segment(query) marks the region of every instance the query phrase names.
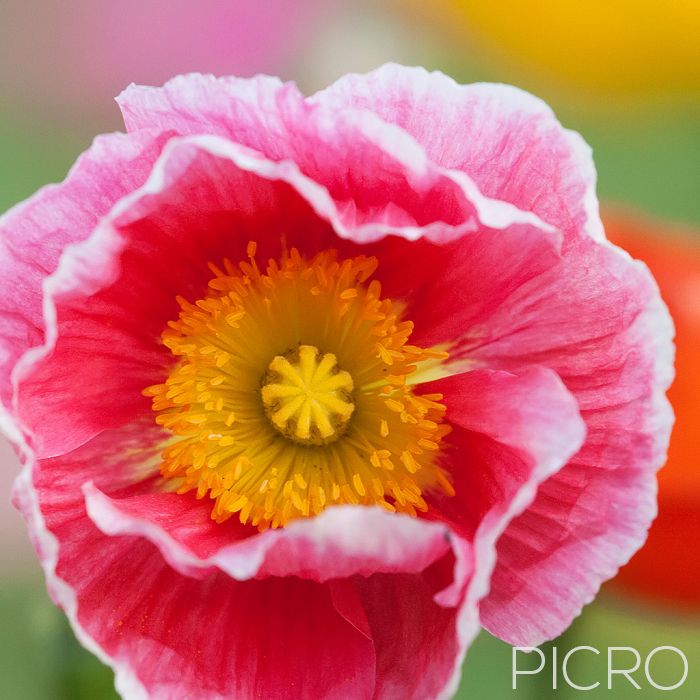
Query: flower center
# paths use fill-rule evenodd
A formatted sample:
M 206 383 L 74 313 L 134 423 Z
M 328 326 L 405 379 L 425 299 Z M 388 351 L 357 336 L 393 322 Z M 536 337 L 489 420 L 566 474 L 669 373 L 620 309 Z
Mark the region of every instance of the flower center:
M 269 366 L 261 391 L 265 412 L 274 427 L 286 437 L 300 444 L 327 444 L 336 440 L 345 430 L 355 407 L 352 399 L 353 381 L 349 373 L 339 369 L 336 356 L 330 353 L 321 353 L 315 346 L 301 345 L 298 349 L 281 356 L 275 356 Z
M 329 506 L 340 504 L 375 505 L 413 515 L 429 509 L 425 496 L 436 489 L 453 495 L 452 485 L 439 463 L 442 439 L 449 431 L 441 394 L 420 394 L 417 381 L 422 370 L 446 358 L 446 353 L 408 344 L 414 324 L 401 318 L 403 305 L 381 296 L 381 284 L 372 278 L 378 260 L 363 256 L 339 261 L 334 250 L 324 251 L 307 261 L 294 249 L 261 270 L 255 258 L 256 245 L 248 245 L 248 259 L 236 265 L 225 259 L 223 269 L 211 264 L 213 276 L 205 296 L 192 303 L 178 297 L 181 309 L 178 319 L 170 322 L 161 337 L 174 358 L 166 380 L 143 391 L 152 398 L 157 423 L 171 434 L 162 455 L 161 473 L 178 493 L 194 491 L 199 499 L 208 496 L 215 501 L 211 516 L 219 523 L 236 514 L 241 521 L 262 529 L 283 526 L 292 519 L 316 515 Z

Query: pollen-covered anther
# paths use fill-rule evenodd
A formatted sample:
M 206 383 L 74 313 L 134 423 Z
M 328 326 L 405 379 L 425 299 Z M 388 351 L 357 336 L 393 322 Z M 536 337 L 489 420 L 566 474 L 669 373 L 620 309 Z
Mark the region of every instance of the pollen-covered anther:
M 288 353 L 274 357 L 264 378 L 261 394 L 266 414 L 275 428 L 284 436 L 302 444 L 322 445 L 332 442 L 345 432 L 355 407 L 352 399 L 353 381 L 351 375 L 338 367 L 336 355 L 329 353 L 321 353 L 315 346 L 303 345 Z
M 171 434 L 162 453 L 161 473 L 175 493 L 213 498 L 212 518 L 220 523 L 232 517 L 261 530 L 284 526 L 295 518 L 314 517 L 327 507 L 346 504 L 374 506 L 411 515 L 428 510 L 432 493 L 454 494 L 449 476 L 441 466 L 441 443 L 450 428 L 445 419 L 446 409 L 439 394 L 421 394 L 416 379 L 447 358 L 442 348 L 421 348 L 408 343 L 414 324 L 402 318 L 404 302 L 383 297 L 380 282 L 371 278 L 379 264 L 374 257 L 339 259 L 336 251 L 326 250 L 307 260 L 294 248 L 261 266 L 256 259 L 256 245 L 246 246 L 247 259 L 235 264 L 225 258 L 222 268 L 210 263 L 213 276 L 203 297 L 191 302 L 179 296 L 180 316 L 169 322 L 161 337 L 174 362 L 163 381 L 143 391 L 152 399 L 156 422 Z

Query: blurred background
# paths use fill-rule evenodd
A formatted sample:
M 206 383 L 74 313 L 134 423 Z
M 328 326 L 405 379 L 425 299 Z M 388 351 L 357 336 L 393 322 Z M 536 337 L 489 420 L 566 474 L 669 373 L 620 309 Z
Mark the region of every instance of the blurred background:
M 667 466 L 660 475 L 660 513 L 645 547 L 555 644 L 563 652 L 577 645 L 636 647 L 642 655 L 663 644 L 679 647 L 691 662 L 688 680 L 669 697 L 700 698 L 700 437 L 700 92 L 700 2 L 696 0 L 556 0 L 483 2 L 478 0 L 74 0 L 1 0 L 0 15 L 0 213 L 44 184 L 59 180 L 96 133 L 121 129 L 114 98 L 129 82 L 159 84 L 176 73 L 197 71 L 248 76 L 262 71 L 297 81 L 307 93 L 321 88 L 344 73 L 368 70 L 388 60 L 443 70 L 461 82 L 488 81 L 515 83 L 546 99 L 566 126 L 580 131 L 594 148 L 603 214 L 609 236 L 651 267 L 675 319 L 678 339 L 677 379 L 670 396 L 678 417 Z M 0 699 L 75 700 L 114 698 L 111 673 L 77 645 L 61 614 L 50 603 L 21 519 L 9 504 L 10 485 L 20 466 L 8 445 L 0 441 Z M 569 698 L 580 692 L 564 686 L 553 692 L 548 673 L 521 680 L 516 693 L 511 690 L 511 649 L 483 632 L 467 658 L 459 698 Z M 619 682 L 608 692 L 604 655 L 578 654 L 570 675 L 581 683 L 602 683 L 586 697 L 655 698 L 669 695 L 645 684 L 641 691 Z M 656 683 L 669 685 L 679 678 L 679 660 L 660 654 L 652 666 Z

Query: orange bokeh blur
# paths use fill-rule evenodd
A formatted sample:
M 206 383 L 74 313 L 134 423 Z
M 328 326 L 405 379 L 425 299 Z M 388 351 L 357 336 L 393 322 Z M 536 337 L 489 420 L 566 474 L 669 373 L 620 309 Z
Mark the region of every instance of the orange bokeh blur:
M 700 232 L 683 230 L 679 227 L 610 210 L 604 217 L 607 234 L 612 241 L 629 251 L 632 256 L 647 263 L 658 282 L 663 297 L 668 305 L 676 327 L 676 379 L 669 393 L 676 417 L 666 466 L 659 474 L 659 515 L 652 528 L 646 545 L 619 574 L 612 586 L 678 606 L 700 609 L 700 363 L 698 352 L 700 348 Z

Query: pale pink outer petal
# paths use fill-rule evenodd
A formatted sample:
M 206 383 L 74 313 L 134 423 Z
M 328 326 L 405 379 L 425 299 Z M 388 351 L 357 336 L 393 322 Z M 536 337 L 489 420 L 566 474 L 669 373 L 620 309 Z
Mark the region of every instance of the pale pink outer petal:
M 672 417 L 662 393 L 669 386 L 672 365 L 671 327 L 657 289 L 641 267 L 604 242 L 595 199 L 595 174 L 589 151 L 578 135 L 563 130 L 543 102 L 508 86 L 459 86 L 441 74 L 388 66 L 368 76 L 349 76 L 313 99 L 335 108 L 369 109 L 410 132 L 424 146 L 428 156 L 445 167 L 464 169 L 487 195 L 505 198 L 524 209 L 530 207 L 545 220 L 563 229 L 566 234 L 565 261 L 515 293 L 519 308 L 504 302 L 494 319 L 475 317 L 459 351 L 464 358 L 494 363 L 493 344 L 516 347 L 516 359 L 509 365 L 496 360 L 496 366 L 515 367 L 540 362 L 550 365 L 564 376 L 584 408 L 597 400 L 600 416 L 597 418 L 586 415 L 591 429 L 590 443 L 578 458 L 598 466 L 598 489 L 590 489 L 598 498 L 606 517 L 589 518 L 595 545 L 560 540 L 563 547 L 583 548 L 591 559 L 589 579 L 572 586 L 570 591 L 556 591 L 563 599 L 557 614 L 539 617 L 533 600 L 527 600 L 527 591 L 536 589 L 534 581 L 518 586 L 522 598 L 518 613 L 528 618 L 520 621 L 513 608 L 502 605 L 508 594 L 505 582 L 516 575 L 511 571 L 497 576 L 494 585 L 505 589 L 484 605 L 486 624 L 508 638 L 501 625 L 522 631 L 530 625 L 530 641 L 559 633 L 587 601 L 591 600 L 601 580 L 611 577 L 642 543 L 654 512 L 655 471 L 664 461 Z M 615 495 L 620 489 L 615 480 L 626 480 L 618 462 L 634 461 L 630 500 Z M 609 477 L 608 488 L 601 474 L 615 451 L 627 457 L 617 459 L 619 471 Z M 541 564 L 539 574 L 549 580 L 554 567 L 542 564 L 542 556 L 534 556 L 531 567 Z M 646 324 L 653 330 L 641 337 L 627 328 L 638 313 L 643 318 L 633 324 L 642 329 Z M 631 359 L 623 376 L 612 363 L 629 355 Z M 587 313 L 572 313 L 572 297 L 579 296 Z M 572 517 L 579 532 L 584 530 L 586 509 L 581 505 L 578 520 Z M 555 478 L 546 486 L 567 502 Z M 602 415 L 605 407 L 630 402 L 627 410 L 609 409 L 607 418 Z M 548 594 L 550 603 L 555 591 L 548 589 L 537 601 L 544 606 Z M 629 440 L 614 435 L 633 424 Z M 543 528 L 530 527 L 530 557 L 536 532 Z M 634 503 L 640 504 L 634 514 L 619 516 Z M 609 277 L 601 286 L 596 278 L 596 270 Z M 580 242 L 581 232 L 601 243 Z M 539 549 L 556 546 L 543 536 Z M 518 566 L 528 566 L 528 553 L 518 559 Z M 562 473 L 569 495 L 571 474 Z M 543 494 L 536 505 L 556 500 Z M 461 134 L 462 137 L 444 141 L 444 134 Z M 486 119 L 489 113 L 502 115 L 506 118 Z M 585 578 L 585 567 L 573 578 Z M 433 128 L 447 120 L 449 128 Z M 570 562 L 573 559 L 564 555 L 557 561 Z M 508 552 L 515 560 L 517 547 Z M 551 516 L 566 519 L 566 512 Z M 494 151 L 502 162 L 494 164 Z M 578 478 L 579 490 L 587 482 Z M 609 390 L 602 390 L 596 376 Z M 504 555 L 504 570 L 510 557 Z M 562 345 L 561 337 L 571 334 Z
M 461 86 L 445 74 L 391 64 L 387 64 L 365 75 L 348 74 L 310 100 L 333 110 L 365 110 L 375 113 L 388 123 L 398 125 L 420 143 L 431 161 L 443 167 L 465 173 L 473 180 L 484 195 L 513 204 L 522 210 L 534 213 L 569 236 L 576 238 L 584 233 L 598 240 L 605 238 L 595 192 L 596 174 L 589 147 L 578 134 L 564 129 L 544 102 L 520 89 L 506 85 L 479 83 Z
M 539 363 L 556 371 L 577 400 L 588 429 L 587 441 L 566 467 L 543 484 L 533 505 L 510 525 L 498 545 L 498 560 L 490 595 L 482 606 L 482 621 L 490 631 L 514 644 L 535 645 L 562 632 L 601 586 L 643 543 L 655 513 L 656 471 L 664 463 L 673 417 L 665 394 L 673 375 L 672 322 L 646 267 L 610 244 L 601 244 L 585 238 L 572 243 L 558 264 L 502 299 L 498 309 L 482 324 L 480 333 L 465 339 L 459 353 L 482 365 L 510 370 Z
M 579 137 L 562 129 L 544 104 L 520 91 L 503 86 L 458 86 L 445 76 L 390 66 L 368 76 L 349 76 L 313 99 L 335 108 L 370 109 L 410 132 L 439 164 L 465 169 L 489 195 L 506 197 L 523 208 L 530 206 L 544 219 L 567 232 L 564 261 L 546 273 L 499 298 L 500 312 L 476 315 L 465 306 L 454 314 L 436 314 L 456 328 L 458 315 L 473 314 L 455 355 L 481 363 L 509 368 L 543 362 L 562 375 L 585 409 L 597 410 L 599 416 L 586 415 L 591 431 L 590 443 L 578 457 L 594 470 L 585 477 L 574 477 L 576 459 L 562 476 L 565 486 L 557 486 L 557 479 L 546 485 L 535 509 L 557 499 L 543 494 L 548 488 L 570 506 L 575 482 L 579 491 L 594 479 L 589 491 L 599 499 L 598 510 L 582 506 L 570 517 L 566 507 L 549 519 L 572 520 L 560 531 L 550 522 L 548 533 L 559 532 L 559 540 L 547 539 L 542 527 L 529 526 L 527 547 L 503 544 L 503 575 L 496 575 L 494 596 L 484 606 L 486 624 L 494 631 L 514 641 L 538 641 L 562 631 L 604 581 L 642 544 L 654 512 L 655 470 L 663 464 L 672 417 L 663 395 L 672 374 L 671 330 L 668 315 L 646 270 L 602 240 L 594 189 L 595 177 L 589 154 Z M 538 551 L 558 545 L 566 549 L 581 548 L 591 561 L 570 576 L 577 580 L 590 570 L 590 579 L 572 584 L 570 591 L 546 588 L 557 562 L 571 562 L 573 557 L 544 557 Z M 516 576 L 511 567 L 538 567 L 545 580 L 535 584 L 534 568 L 529 568 L 523 584 L 507 586 Z M 556 614 L 539 616 L 537 610 L 557 593 L 563 601 Z M 456 125 L 477 130 L 468 138 L 441 141 L 443 133 L 461 133 Z M 627 479 L 635 496 L 617 498 L 619 481 Z M 591 542 L 578 541 L 571 531 L 584 532 L 587 512 Z M 504 108 L 509 119 L 481 119 L 491 110 L 500 113 Z M 493 165 L 492 152 L 503 155 L 506 171 Z M 517 589 L 521 602 L 508 606 L 504 602 Z M 633 476 L 624 477 L 623 463 L 634 463 Z M 449 130 L 432 128 L 444 118 L 451 121 Z M 438 324 L 426 336 L 442 340 Z M 542 592 L 536 601 L 527 599 L 539 584 Z M 599 243 L 579 239 L 582 231 Z M 612 460 L 618 472 L 608 475 Z M 507 363 L 499 354 L 514 355 Z M 539 177 L 532 177 L 532 169 L 539 169 Z M 527 514 L 519 520 L 525 526 Z
M 273 161 L 292 160 L 305 175 L 327 189 L 337 204 L 344 224 L 358 228 L 355 239 L 361 242 L 361 224 L 370 221 L 403 228 L 409 238 L 431 237 L 430 224 L 437 221 L 453 224 L 474 224 L 477 217 L 483 225 L 500 229 L 517 222 L 546 227 L 532 212 L 521 210 L 509 202 L 485 196 L 466 172 L 448 169 L 430 159 L 421 144 L 408 133 L 369 111 L 326 105 L 303 96 L 294 84 L 263 76 L 251 79 L 215 78 L 210 75 L 192 74 L 175 78 L 160 88 L 131 85 L 118 99 L 127 128 L 131 131 L 147 128 L 172 129 L 181 134 L 216 134 L 258 151 Z
M 475 597 L 466 602 L 465 595 L 473 575 L 471 547 L 441 523 L 431 523 L 361 507 L 338 507 L 279 531 L 262 533 L 201 559 L 153 522 L 119 510 L 123 499 L 110 499 L 88 483 L 82 488 L 87 497 L 87 512 L 78 486 L 87 476 L 107 482 L 106 471 L 116 475 L 116 488 L 142 465 L 142 455 L 127 446 L 140 442 L 130 426 L 119 433 L 105 432 L 70 454 L 34 462 L 31 452 L 14 497 L 26 516 L 45 569 L 52 597 L 65 609 L 81 641 L 116 670 L 118 687 L 125 697 L 169 698 L 175 687 L 189 691 L 195 697 L 319 697 L 373 697 L 375 686 L 399 664 L 410 665 L 402 649 L 391 643 L 391 630 L 406 624 L 405 639 L 427 661 L 420 678 L 407 675 L 400 689 L 403 698 L 438 697 L 458 674 L 464 652 L 479 628 Z M 277 658 L 289 644 L 296 650 L 289 658 Z M 376 612 L 377 595 L 384 601 L 383 613 Z M 164 494 L 180 504 L 180 495 Z
M 107 213 L 118 199 L 144 183 L 168 134 L 146 130 L 134 135 L 112 134 L 97 137 L 90 149 L 78 159 L 63 183 L 45 187 L 28 200 L 11 209 L 0 217 L 0 277 L 2 284 L 0 295 L 0 402 L 9 410 L 12 396 L 11 371 L 18 358 L 29 348 L 43 343 L 42 281 L 56 269 L 60 256 L 67 245 L 85 239 L 92 231 L 101 217 Z
M 494 573 L 491 596 L 482 605 L 482 622 L 490 631 L 513 644 L 536 645 L 563 632 L 598 591 L 601 583 L 613 576 L 645 542 L 649 526 L 658 512 L 656 472 L 665 462 L 674 415 L 665 394 L 673 375 L 672 322 L 649 273 L 640 275 L 638 293 L 651 293 L 626 333 L 627 348 L 608 355 L 611 377 L 607 378 L 603 369 L 591 379 L 603 383 L 594 387 L 565 376 L 564 380 L 578 398 L 589 431 L 586 443 L 566 467 L 543 484 L 533 505 L 511 524 L 498 544 L 498 565 Z

